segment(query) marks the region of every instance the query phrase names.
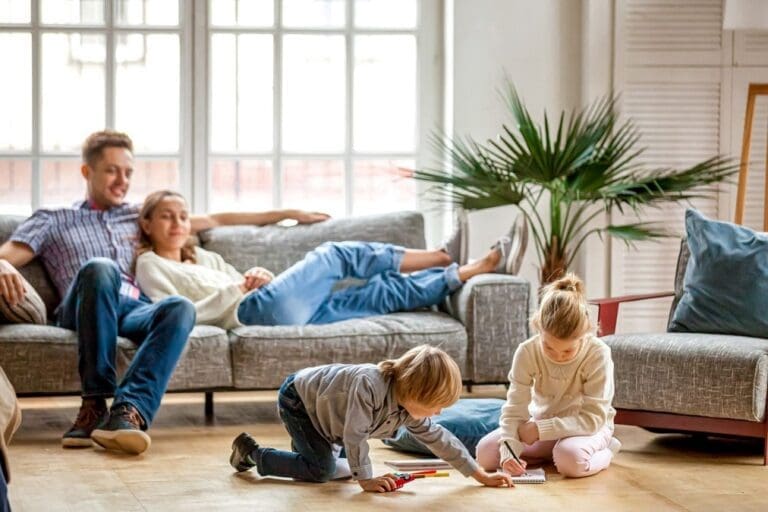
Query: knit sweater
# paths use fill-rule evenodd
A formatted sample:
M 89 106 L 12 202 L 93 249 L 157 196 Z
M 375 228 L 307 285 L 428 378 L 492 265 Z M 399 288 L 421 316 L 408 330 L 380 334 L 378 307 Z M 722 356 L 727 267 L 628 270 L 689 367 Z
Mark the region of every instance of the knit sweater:
M 501 463 L 512 457 L 503 441 L 507 441 L 518 456 L 523 451 L 523 445 L 518 436 L 518 427 L 532 418 L 538 427 L 540 441 L 557 440 L 565 437 L 593 435 L 606 425 L 613 429 L 614 410 L 611 404 L 614 395 L 613 364 L 609 347 L 599 339 L 591 335 L 586 336 L 573 359 L 560 363 L 553 360 L 544 353 L 541 340 L 538 335 L 522 343 L 515 352 L 509 376 L 510 385 L 500 419 L 501 434 L 500 451 Z
M 151 251 L 145 252 L 136 259 L 136 279 L 142 291 L 154 302 L 172 295 L 179 295 L 187 298 L 194 303 L 197 315 L 196 324 L 213 325 L 228 329 L 242 325 L 237 318 L 237 308 L 245 296 L 239 288 L 245 278 L 218 254 L 195 247 L 197 264 L 183 263 L 161 257 Z

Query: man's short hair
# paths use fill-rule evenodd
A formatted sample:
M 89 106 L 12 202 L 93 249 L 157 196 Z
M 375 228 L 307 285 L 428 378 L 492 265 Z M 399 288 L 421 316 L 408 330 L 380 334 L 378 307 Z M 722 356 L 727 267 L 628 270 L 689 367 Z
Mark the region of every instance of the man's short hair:
M 95 132 L 88 136 L 82 146 L 82 161 L 93 168 L 101 157 L 105 148 L 112 147 L 125 148 L 133 153 L 133 143 L 129 136 L 123 133 L 112 130 L 104 130 Z

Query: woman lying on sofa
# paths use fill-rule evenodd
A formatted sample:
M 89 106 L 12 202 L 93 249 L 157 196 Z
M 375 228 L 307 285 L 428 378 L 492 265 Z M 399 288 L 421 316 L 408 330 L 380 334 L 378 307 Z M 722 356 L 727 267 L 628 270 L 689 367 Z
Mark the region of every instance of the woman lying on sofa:
M 190 244 L 190 224 L 187 203 L 181 194 L 170 191 L 158 191 L 147 196 L 139 216 L 140 239 L 135 264 L 135 273 L 140 289 L 154 301 L 173 295 L 182 295 L 195 303 L 198 324 L 215 325 L 227 329 L 242 325 L 292 325 L 321 324 L 436 305 L 474 275 L 501 271 L 516 266 L 513 261 L 519 258 L 520 236 L 513 236 L 522 228 L 517 223 L 510 235 L 501 237 L 483 259 L 460 266 L 443 250 L 416 250 L 383 243 L 353 242 L 328 242 L 311 251 L 300 261 L 276 277 L 267 269 L 255 267 L 241 275 L 217 254 Z M 366 279 L 366 284 L 334 291 L 334 284 L 345 278 Z

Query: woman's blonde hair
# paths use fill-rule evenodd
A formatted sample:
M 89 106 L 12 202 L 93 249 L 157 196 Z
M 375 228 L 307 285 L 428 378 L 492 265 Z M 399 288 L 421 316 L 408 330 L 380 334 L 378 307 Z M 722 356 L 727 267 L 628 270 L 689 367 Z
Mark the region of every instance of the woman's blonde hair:
M 546 286 L 542 291 L 541 304 L 531 320 L 531 327 L 538 332 L 544 332 L 559 339 L 571 339 L 578 338 L 590 331 L 594 331 L 595 327 L 589 318 L 585 293 L 585 286 L 581 279 L 572 272 Z
M 410 349 L 398 359 L 381 361 L 378 366 L 385 379 L 393 382 L 396 397 L 398 401 L 410 401 L 426 407 L 445 407 L 453 404 L 459 399 L 462 388 L 461 372 L 457 364 L 449 355 L 439 348 L 427 345 L 422 345 Z
M 145 199 L 139 214 L 138 221 L 138 240 L 134 259 L 132 265 L 132 272 L 135 272 L 136 261 L 140 255 L 153 249 L 153 244 L 149 237 L 144 231 L 141 225 L 142 220 L 151 220 L 155 210 L 161 201 L 169 197 L 178 197 L 186 202 L 186 200 L 180 193 L 169 190 L 159 190 L 148 195 Z M 191 236 L 181 250 L 181 260 L 196 263 L 195 242 Z

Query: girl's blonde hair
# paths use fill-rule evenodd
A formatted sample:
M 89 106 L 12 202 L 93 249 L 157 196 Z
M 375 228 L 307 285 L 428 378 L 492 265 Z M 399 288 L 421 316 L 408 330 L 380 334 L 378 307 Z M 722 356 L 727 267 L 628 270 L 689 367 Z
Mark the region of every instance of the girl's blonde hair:
M 178 197 L 186 202 L 185 198 L 177 192 L 166 190 L 159 190 L 148 195 L 145 199 L 139 214 L 138 221 L 137 248 L 136 246 L 135 255 L 132 265 L 132 272 L 135 272 L 136 261 L 140 255 L 153 249 L 153 245 L 149 237 L 144 231 L 141 225 L 141 220 L 150 220 L 160 202 L 169 197 Z M 195 241 L 191 236 L 181 250 L 181 260 L 196 263 Z
M 410 349 L 398 359 L 381 361 L 378 366 L 384 378 L 393 382 L 396 397 L 398 401 L 410 401 L 426 407 L 445 407 L 453 404 L 459 399 L 462 388 L 462 380 L 460 370 L 457 364 L 449 355 L 439 348 L 427 345 L 422 345 Z
M 544 332 L 559 339 L 571 339 L 578 338 L 591 331 L 595 331 L 595 327 L 589 318 L 585 293 L 585 286 L 581 279 L 572 272 L 546 286 L 542 291 L 541 304 L 531 320 L 531 327 L 538 332 Z

